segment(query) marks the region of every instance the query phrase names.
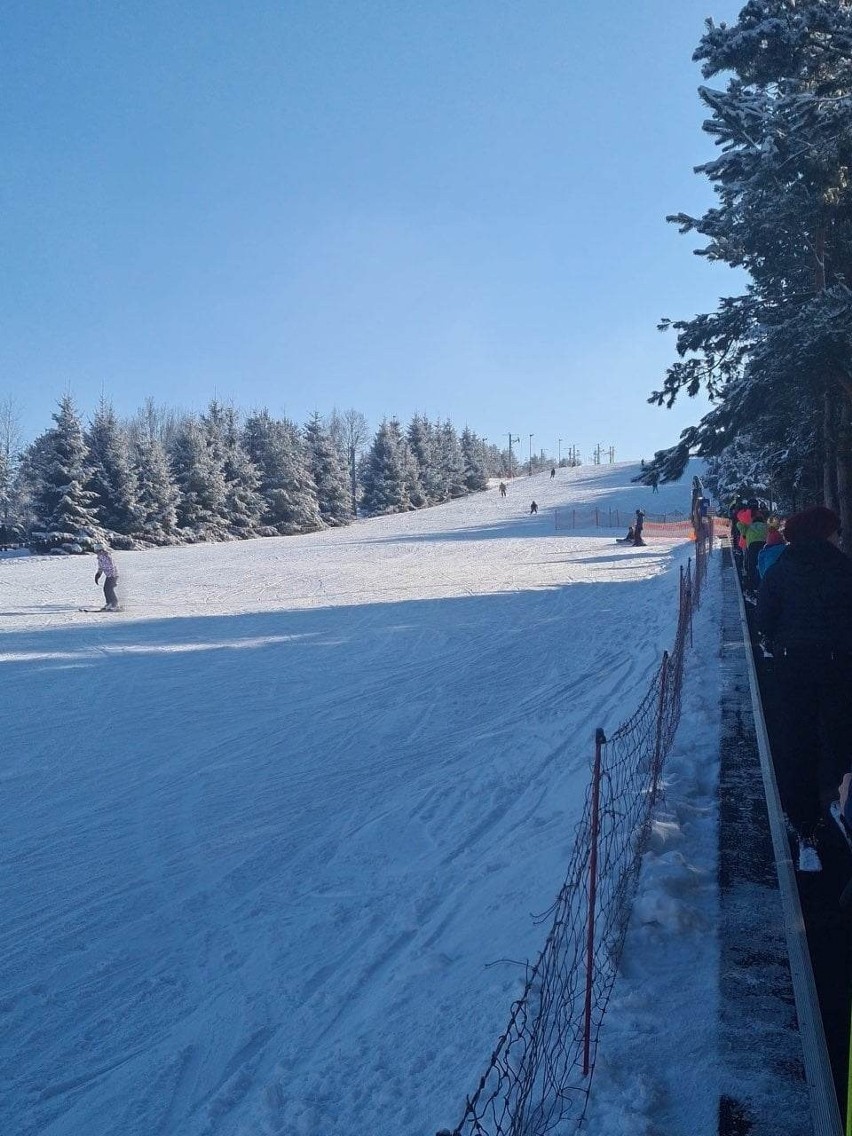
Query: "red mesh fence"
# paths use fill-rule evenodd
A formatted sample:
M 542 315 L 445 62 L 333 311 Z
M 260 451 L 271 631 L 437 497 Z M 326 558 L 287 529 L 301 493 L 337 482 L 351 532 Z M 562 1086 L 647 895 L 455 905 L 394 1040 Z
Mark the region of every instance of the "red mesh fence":
M 554 528 L 560 531 L 575 529 L 607 528 L 627 530 L 633 523 L 636 512 L 603 507 L 586 507 L 582 508 L 553 508 Z M 681 512 L 657 513 L 645 512 L 644 535 L 648 534 L 652 528 L 673 526 L 673 533 L 692 532 L 692 525 L 688 515 Z
M 710 524 L 696 544 L 696 556 L 681 573 L 677 630 L 673 650 L 665 653 L 655 679 L 633 715 L 607 738 L 602 730 L 597 730 L 594 774 L 587 792 L 564 883 L 549 913 L 550 929 L 541 953 L 527 971 L 523 992 L 511 1007 L 507 1028 L 497 1042 L 488 1065 L 455 1128 L 438 1136 L 540 1136 L 577 1130 L 585 1114 L 600 1028 L 615 979 L 664 762 L 670 751 L 680 717 L 684 656 L 692 634 L 692 613 L 699 603 L 712 533 Z

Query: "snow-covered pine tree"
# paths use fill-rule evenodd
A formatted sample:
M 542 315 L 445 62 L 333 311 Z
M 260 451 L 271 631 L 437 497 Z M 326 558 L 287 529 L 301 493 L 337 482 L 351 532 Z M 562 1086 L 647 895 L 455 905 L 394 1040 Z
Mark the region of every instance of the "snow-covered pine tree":
M 851 521 L 852 495 L 849 488 L 852 423 L 852 296 L 848 284 L 852 252 L 852 73 L 852 4 L 847 0 L 754 0 L 743 7 L 736 24 L 715 26 L 711 20 L 694 57 L 702 63 L 705 77 L 734 73 L 723 91 L 703 87 L 699 92 L 711 115 L 705 126 L 723 152 L 699 169 L 712 181 L 719 201 L 699 219 L 682 213 L 671 218 L 683 232 L 700 232 L 708 241 L 698 254 L 746 270 L 750 284 L 742 295 L 722 299 L 716 312 L 685 321 L 664 320 L 660 326 L 676 328 L 679 360 L 669 368 L 663 387 L 650 400 L 669 407 L 682 390 L 692 395 L 704 387 L 719 404 L 697 426 L 684 433 L 678 446 L 664 452 L 662 464 L 674 472 L 691 449 L 707 455 L 720 454 L 742 429 L 756 436 L 751 424 L 771 406 L 786 406 L 791 414 L 821 417 L 818 459 L 826 471 L 821 495 L 827 504 L 840 504 L 845 531 Z M 806 480 L 809 470 L 802 465 L 796 474 Z M 800 457 L 788 451 L 790 462 Z
M 407 428 L 406 439 L 417 466 L 419 483 L 422 488 L 422 494 L 415 493 L 411 503 L 415 508 L 435 504 L 444 499 L 444 480 L 440 462 L 440 454 L 435 429 L 424 413 L 416 413 L 412 418 Z
M 126 431 L 119 422 L 112 407 L 103 398 L 84 436 L 89 452 L 89 478 L 86 487 L 97 495 L 97 510 L 103 527 L 109 532 L 111 543 L 115 544 L 114 534 L 129 535 L 138 529 L 142 516 L 138 501 L 138 483 L 132 460 L 130 442 Z
M 226 509 L 232 533 L 242 539 L 259 535 L 265 503 L 261 493 L 261 473 L 245 450 L 238 412 L 232 407 L 225 407 L 221 413 L 222 468 L 226 486 Z
M 451 421 L 448 419 L 436 427 L 436 450 L 442 478 L 442 500 L 464 497 L 468 491 L 465 482 L 465 462 L 457 433 Z
M 334 409 L 329 420 L 329 430 L 338 448 L 344 456 L 350 479 L 351 509 L 353 517 L 357 515 L 358 497 L 358 471 L 360 460 L 369 439 L 369 431 L 366 418 L 363 413 L 353 408 L 351 408 L 341 413 Z
M 169 457 L 174 483 L 179 493 L 177 508 L 178 525 L 196 540 L 222 540 L 229 535 L 225 500 L 226 494 L 225 478 L 218 458 L 202 423 L 189 416 L 175 437 Z
M 464 465 L 464 485 L 468 492 L 475 492 L 483 490 L 487 487 L 488 475 L 486 467 L 487 453 L 485 443 L 466 425 L 460 439 Z
M 157 545 L 171 544 L 178 540 L 177 503 L 180 495 L 172 480 L 168 458 L 161 442 L 149 426 L 142 422 L 131 431 L 131 451 L 134 471 L 137 482 L 137 505 L 139 509 L 139 518 L 134 535 L 137 539 Z
M 361 507 L 368 516 L 408 511 L 413 508 L 412 495 L 422 496 L 417 464 L 396 419 L 384 419 L 363 462 L 361 476 L 362 490 Z
M 54 426 L 33 443 L 28 471 L 32 481 L 32 505 L 35 521 L 32 539 L 34 547 L 45 549 L 62 547 L 72 551 L 78 551 L 88 547 L 92 540 L 103 534 L 95 511 L 96 495 L 85 487 L 89 476 L 88 455 L 80 419 L 70 395 L 66 393 L 59 401 L 58 411 L 53 414 Z
M 304 434 L 309 470 L 316 486 L 319 511 L 324 523 L 330 526 L 346 525 L 352 521 L 351 492 L 348 472 L 332 436 L 318 413 L 314 413 L 304 429 Z
M 316 486 L 307 467 L 307 458 L 297 427 L 291 421 L 273 419 L 268 410 L 264 409 L 249 416 L 245 424 L 243 438 L 247 453 L 261 473 L 261 492 L 265 504 L 263 520 L 269 534 L 288 535 L 315 531 L 324 527 L 319 511 Z

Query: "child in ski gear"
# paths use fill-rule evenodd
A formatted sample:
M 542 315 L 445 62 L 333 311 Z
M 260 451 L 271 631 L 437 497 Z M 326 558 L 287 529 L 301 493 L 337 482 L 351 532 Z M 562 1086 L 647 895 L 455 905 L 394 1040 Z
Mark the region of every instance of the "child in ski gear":
M 113 611 L 118 610 L 118 602 L 116 592 L 116 587 L 118 580 L 118 571 L 110 553 L 104 544 L 99 544 L 94 547 L 97 554 L 98 569 L 95 574 L 95 583 L 98 584 L 101 576 L 104 575 L 104 587 L 105 605 L 104 610 Z
M 507 492 L 507 488 L 505 484 L 501 481 L 499 484 L 499 492 L 502 497 L 506 497 Z
M 764 577 L 766 573 L 784 551 L 786 547 L 786 543 L 778 528 L 770 526 L 768 530 L 765 544 L 758 554 L 757 572 L 760 579 Z
M 533 500 L 531 504 L 530 511 L 531 514 L 537 514 L 538 510 L 537 503 Z
M 758 631 L 773 645 L 774 663 L 784 727 L 777 772 L 782 805 L 793 829 L 799 834 L 801 870 L 820 870 L 815 836 L 825 802 L 830 802 L 849 767 L 849 739 L 852 734 L 852 605 L 852 562 L 839 550 L 840 522 L 834 511 L 818 505 L 791 516 L 784 527 L 789 545 L 759 584 L 756 619 Z
M 552 469 L 551 467 L 550 475 L 551 479 L 556 477 L 556 470 L 554 466 Z

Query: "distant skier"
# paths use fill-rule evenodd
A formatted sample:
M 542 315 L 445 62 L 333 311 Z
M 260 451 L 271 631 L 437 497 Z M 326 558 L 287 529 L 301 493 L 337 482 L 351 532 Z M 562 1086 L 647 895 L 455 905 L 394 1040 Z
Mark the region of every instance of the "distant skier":
M 538 504 L 533 500 L 531 504 L 530 510 L 530 514 L 537 514 L 538 510 Z
M 505 484 L 501 481 L 499 484 L 499 492 L 501 497 L 505 498 L 507 494 L 507 488 Z
M 103 611 L 118 611 L 119 607 L 116 592 L 116 587 L 118 580 L 118 571 L 110 553 L 105 544 L 99 543 L 94 546 L 97 554 L 98 567 L 94 579 L 97 586 L 102 574 L 104 578 L 104 594 L 106 602 Z
M 633 525 L 633 542 L 634 546 L 644 546 L 646 542 L 642 539 L 642 535 L 644 524 L 644 513 L 641 509 L 637 509 L 635 513 L 635 517 Z
M 551 467 L 550 475 L 551 479 L 555 478 L 556 474 L 556 470 L 555 467 Z
M 650 474 L 650 484 L 652 489 L 652 493 L 658 493 L 659 477 L 659 472 L 655 470 Z

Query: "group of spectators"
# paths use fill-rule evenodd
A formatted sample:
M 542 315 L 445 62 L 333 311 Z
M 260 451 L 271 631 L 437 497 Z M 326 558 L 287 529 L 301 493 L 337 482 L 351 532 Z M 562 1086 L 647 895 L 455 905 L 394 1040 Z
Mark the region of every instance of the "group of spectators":
M 852 842 L 852 802 L 848 801 L 852 753 L 852 561 L 840 550 L 841 528 L 839 516 L 829 508 L 817 505 L 789 516 L 785 521 L 771 517 L 758 500 L 738 502 L 732 510 L 732 545 L 742 573 L 744 594 L 756 604 L 756 623 L 766 656 L 771 658 L 778 689 L 782 731 L 774 756 L 781 803 L 797 847 L 799 871 L 821 871 L 818 843 L 827 818 L 832 817 Z

